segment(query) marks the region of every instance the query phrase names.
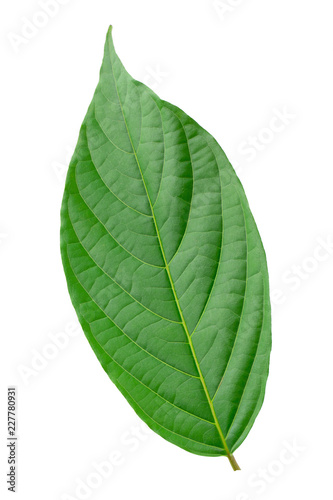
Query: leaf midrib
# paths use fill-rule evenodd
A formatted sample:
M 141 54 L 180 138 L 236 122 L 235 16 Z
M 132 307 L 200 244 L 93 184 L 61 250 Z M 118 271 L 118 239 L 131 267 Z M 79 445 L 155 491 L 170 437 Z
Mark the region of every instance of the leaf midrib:
M 121 101 L 118 90 L 112 64 L 110 47 L 109 45 L 110 65 L 120 108 L 129 139 L 140 173 L 147 197 L 151 211 L 154 224 L 166 270 L 170 283 L 181 320 L 191 351 L 199 376 L 202 385 L 218 432 L 224 449 L 228 457 L 232 457 L 228 447 L 216 414 L 214 406 L 209 394 L 200 366 L 184 316 L 182 311 L 174 284 L 164 250 L 163 244 L 160 235 L 153 207 L 147 187 L 136 151 L 132 139 L 128 126 Z M 189 150 L 192 167 L 193 165 L 191 155 Z

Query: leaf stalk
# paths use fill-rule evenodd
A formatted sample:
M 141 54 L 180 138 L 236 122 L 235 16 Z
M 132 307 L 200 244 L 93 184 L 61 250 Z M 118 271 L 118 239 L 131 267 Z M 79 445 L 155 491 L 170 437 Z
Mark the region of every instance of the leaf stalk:
M 234 471 L 241 470 L 233 454 L 228 454 L 227 456 L 230 463 Z

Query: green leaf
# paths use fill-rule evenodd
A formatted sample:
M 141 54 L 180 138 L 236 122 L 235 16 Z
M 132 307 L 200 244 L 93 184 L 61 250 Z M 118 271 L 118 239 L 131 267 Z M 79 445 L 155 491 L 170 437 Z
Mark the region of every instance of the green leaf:
M 271 345 L 268 275 L 264 250 L 242 186 L 224 153 L 213 137 L 180 109 L 162 100 L 146 86 L 135 80 L 127 73 L 115 52 L 109 28 L 99 82 L 81 128 L 77 146 L 69 167 L 61 213 L 61 252 L 70 295 L 81 324 L 91 346 L 106 372 L 140 417 L 160 436 L 190 452 L 207 456 L 227 455 L 235 470 L 237 465 L 232 453 L 243 441 L 251 428 L 263 402 Z

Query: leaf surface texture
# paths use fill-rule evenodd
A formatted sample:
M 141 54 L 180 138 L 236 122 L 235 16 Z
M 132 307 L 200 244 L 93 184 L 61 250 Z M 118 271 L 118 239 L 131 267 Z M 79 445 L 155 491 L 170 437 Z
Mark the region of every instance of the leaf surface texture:
M 213 137 L 180 109 L 162 100 L 146 86 L 132 78 L 124 68 L 115 51 L 109 29 L 98 85 L 81 128 L 78 143 L 69 168 L 61 212 L 61 253 L 71 299 L 88 340 L 104 369 L 140 417 L 159 435 L 190 452 L 208 456 L 229 455 L 240 445 L 250 430 L 263 402 L 271 345 L 268 275 L 264 250 L 242 186 L 224 153 Z

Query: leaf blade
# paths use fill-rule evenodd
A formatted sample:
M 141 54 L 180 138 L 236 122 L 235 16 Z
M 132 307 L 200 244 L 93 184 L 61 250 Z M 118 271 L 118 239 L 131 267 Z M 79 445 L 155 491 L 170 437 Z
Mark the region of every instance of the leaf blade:
M 89 342 L 107 373 L 143 420 L 161 436 L 191 452 L 209 456 L 230 455 L 246 437 L 261 406 L 267 377 L 270 346 L 270 311 L 265 253 L 242 187 L 221 148 L 211 136 L 181 110 L 158 98 L 151 90 L 128 75 L 115 52 L 110 31 L 107 38 L 99 83 L 81 129 L 78 144 L 69 169 L 62 207 L 61 249 L 63 262 L 72 301 Z

